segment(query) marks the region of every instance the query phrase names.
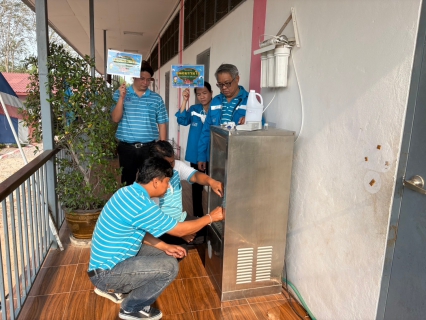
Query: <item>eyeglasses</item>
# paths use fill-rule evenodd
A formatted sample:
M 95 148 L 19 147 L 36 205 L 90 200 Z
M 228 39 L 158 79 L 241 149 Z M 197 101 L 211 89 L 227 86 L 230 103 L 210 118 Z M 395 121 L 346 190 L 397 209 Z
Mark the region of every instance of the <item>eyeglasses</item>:
M 229 88 L 234 80 L 235 80 L 235 77 L 234 77 L 231 82 L 217 83 L 216 84 L 217 87 L 221 89 L 224 87 Z
M 138 80 L 143 82 L 147 82 L 149 83 L 155 80 L 153 79 L 155 78 L 134 78 L 134 80 Z

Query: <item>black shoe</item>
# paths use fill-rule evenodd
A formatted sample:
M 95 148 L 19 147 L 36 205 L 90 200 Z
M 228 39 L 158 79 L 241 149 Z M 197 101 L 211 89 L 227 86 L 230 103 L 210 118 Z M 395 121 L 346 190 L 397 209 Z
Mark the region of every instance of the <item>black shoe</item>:
M 154 320 L 158 320 L 162 318 L 162 314 L 160 310 L 157 309 L 150 306 L 146 306 L 141 310 L 137 312 L 132 312 L 134 313 L 124 311 L 121 307 L 120 309 L 119 316 L 120 319 L 126 319 L 130 320 L 139 319 Z

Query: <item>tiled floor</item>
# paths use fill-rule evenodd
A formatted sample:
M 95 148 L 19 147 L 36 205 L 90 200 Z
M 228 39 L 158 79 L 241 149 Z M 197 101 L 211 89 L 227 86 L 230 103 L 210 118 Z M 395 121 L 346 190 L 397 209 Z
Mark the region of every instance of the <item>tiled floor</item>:
M 115 304 L 110 301 L 95 294 L 94 289 L 86 274 L 90 252 L 90 248 L 78 248 L 69 244 L 68 230 L 65 226 L 60 232 L 61 238 L 66 249 L 62 252 L 54 250 L 50 251 L 25 304 L 18 319 L 23 320 L 31 319 L 44 320 L 113 320 L 118 319 L 119 305 Z M 282 319 L 300 319 L 292 309 L 285 294 L 281 294 L 221 303 L 206 273 L 197 249 L 191 249 L 187 257 L 180 262 L 180 271 L 176 280 L 166 289 L 155 303 L 158 308 L 162 310 L 164 320 L 197 320 L 240 319 L 248 320 L 255 319 L 275 320 Z M 293 305 L 302 317 L 306 316 L 305 311 L 293 301 Z

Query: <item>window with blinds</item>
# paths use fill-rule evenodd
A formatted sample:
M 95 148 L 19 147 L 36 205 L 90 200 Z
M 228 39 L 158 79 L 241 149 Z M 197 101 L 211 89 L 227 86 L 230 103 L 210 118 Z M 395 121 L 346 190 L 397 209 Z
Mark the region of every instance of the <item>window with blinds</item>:
M 160 38 L 160 60 L 161 66 L 163 65 L 176 55 L 178 54 L 179 38 L 179 14 L 177 14 L 167 28 Z

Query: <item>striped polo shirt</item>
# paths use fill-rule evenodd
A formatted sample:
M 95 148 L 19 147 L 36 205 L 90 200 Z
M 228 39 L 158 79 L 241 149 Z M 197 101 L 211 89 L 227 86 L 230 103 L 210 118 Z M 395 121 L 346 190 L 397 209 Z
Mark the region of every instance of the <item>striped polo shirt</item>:
M 124 142 L 133 143 L 139 142 L 144 143 L 159 139 L 158 123 L 159 124 L 167 123 L 169 120 L 165 105 L 160 95 L 147 89 L 144 95 L 140 97 L 135 93 L 133 86 L 129 86 L 126 91 L 126 95 L 124 101 L 123 115 L 118 125 L 116 136 L 117 139 Z M 120 96 L 119 89 L 113 94 L 113 99 L 117 102 Z M 111 108 L 111 112 L 115 109 L 115 105 Z
M 181 180 L 185 180 L 191 183 L 190 181 L 191 177 L 198 171 L 193 168 L 187 165 L 183 162 L 175 159 L 175 163 L 172 177 L 170 180 L 170 186 L 165 195 L 161 197 L 159 202 L 161 210 L 166 214 L 173 218 L 178 222 L 182 222 L 185 220 L 187 213 L 183 212 L 182 199 L 182 189 Z
M 240 109 L 246 109 L 247 97 L 247 93 L 244 89 L 244 88 L 240 86 L 240 89 L 238 95 L 229 102 L 228 102 L 226 97 L 222 93 L 221 99 L 222 97 L 221 105 L 222 113 L 222 117 L 220 123 L 220 124 L 224 124 L 229 122 L 232 121 L 233 116 L 234 112 Z M 212 110 L 213 110 L 215 106 L 211 106 Z
M 147 232 L 156 237 L 160 236 L 174 228 L 177 224 L 176 220 L 165 214 L 161 210 L 149 196 L 148 192 L 138 183 L 134 182 L 133 185 L 124 187 L 118 190 L 111 198 L 104 207 L 96 224 L 92 239 L 91 252 L 89 266 L 89 270 L 98 269 L 110 270 L 117 264 L 127 259 L 135 256 L 141 248 L 143 239 Z

